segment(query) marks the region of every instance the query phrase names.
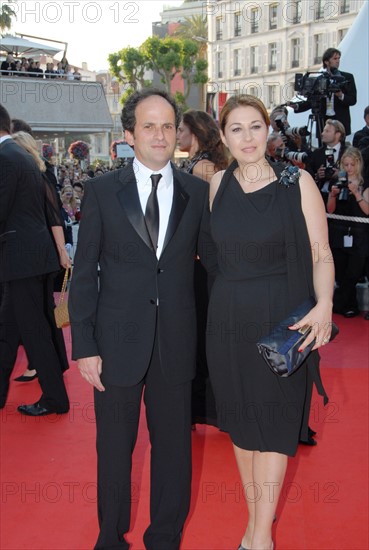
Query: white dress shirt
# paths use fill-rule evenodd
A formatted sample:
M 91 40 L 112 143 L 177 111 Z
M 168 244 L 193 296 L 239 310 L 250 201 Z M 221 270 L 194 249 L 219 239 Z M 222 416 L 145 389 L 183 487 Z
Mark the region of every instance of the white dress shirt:
M 147 201 L 152 189 L 151 175 L 161 173 L 162 177 L 158 183 L 157 194 L 159 209 L 159 230 L 157 252 L 158 259 L 162 252 L 170 214 L 172 208 L 173 196 L 173 174 L 171 165 L 169 161 L 162 169 L 155 171 L 149 169 L 134 157 L 133 164 L 133 168 L 136 178 L 139 197 L 143 214 L 145 214 Z

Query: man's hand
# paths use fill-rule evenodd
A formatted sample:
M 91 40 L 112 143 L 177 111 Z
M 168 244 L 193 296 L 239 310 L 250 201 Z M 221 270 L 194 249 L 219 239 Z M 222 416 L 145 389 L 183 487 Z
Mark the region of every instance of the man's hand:
M 86 380 L 98 390 L 101 391 L 105 391 L 105 387 L 102 385 L 100 377 L 102 370 L 102 361 L 100 356 L 94 356 L 92 357 L 82 358 L 78 360 L 78 367 L 83 378 Z
M 320 180 L 325 178 L 325 166 L 323 165 L 321 165 L 316 174 L 317 174 L 318 179 Z

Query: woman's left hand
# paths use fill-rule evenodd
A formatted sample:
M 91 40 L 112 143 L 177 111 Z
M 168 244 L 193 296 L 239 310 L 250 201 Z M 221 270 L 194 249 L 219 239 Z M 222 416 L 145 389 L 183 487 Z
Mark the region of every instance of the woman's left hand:
M 71 268 L 72 264 L 71 260 L 66 250 L 65 249 L 61 249 L 59 253 L 59 260 L 60 264 L 64 269 Z
M 289 327 L 292 330 L 297 330 L 307 325 L 313 329 L 302 344 L 298 351 L 305 349 L 315 338 L 315 344 L 312 349 L 314 350 L 328 343 L 330 339 L 332 327 L 332 304 L 328 302 L 318 302 L 315 307 L 310 310 L 299 322 Z

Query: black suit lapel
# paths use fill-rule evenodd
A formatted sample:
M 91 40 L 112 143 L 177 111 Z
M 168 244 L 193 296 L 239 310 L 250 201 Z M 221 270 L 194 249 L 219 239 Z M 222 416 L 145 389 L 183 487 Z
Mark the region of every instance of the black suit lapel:
M 139 198 L 136 180 L 132 166 L 128 166 L 125 170 L 124 168 L 119 175 L 119 179 L 122 183 L 122 187 L 117 194 L 118 199 L 130 222 L 140 237 L 148 247 L 152 249 L 152 244 L 146 226 Z M 188 203 L 189 197 L 182 184 L 180 172 L 173 166 L 173 201 L 163 247 L 163 251 L 169 243 L 176 231 Z
M 169 219 L 163 247 L 163 251 L 169 243 L 175 232 L 180 222 L 187 205 L 189 198 L 189 196 L 184 189 L 181 184 L 180 177 L 176 170 L 173 167 L 173 200 L 172 207 Z
M 130 222 L 140 237 L 148 247 L 152 249 L 152 245 L 146 226 L 138 193 L 136 179 L 132 168 L 130 165 L 118 176 L 122 183 L 122 187 L 117 194 L 118 199 Z

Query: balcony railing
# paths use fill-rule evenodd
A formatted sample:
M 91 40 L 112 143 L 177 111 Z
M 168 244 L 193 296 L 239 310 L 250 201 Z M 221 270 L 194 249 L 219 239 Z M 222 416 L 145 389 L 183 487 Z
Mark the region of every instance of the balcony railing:
M 236 37 L 241 36 L 241 26 L 236 26 L 234 29 L 234 36 Z
M 223 32 L 221 31 L 216 31 L 216 40 L 222 40 L 223 36 Z
M 276 69 L 276 64 L 274 63 L 270 63 L 269 66 L 269 71 L 277 70 Z
M 315 56 L 314 59 L 314 64 L 320 64 L 322 59 L 321 56 Z
M 251 74 L 255 74 L 258 73 L 258 66 L 252 66 L 250 70 Z
M 299 67 L 300 63 L 301 62 L 297 59 L 293 59 L 295 60 L 292 60 L 291 67 L 294 68 Z
M 258 32 L 259 31 L 259 27 L 258 23 L 251 23 L 251 33 L 254 34 Z
M 241 74 L 241 69 L 234 69 L 234 76 L 240 76 Z

